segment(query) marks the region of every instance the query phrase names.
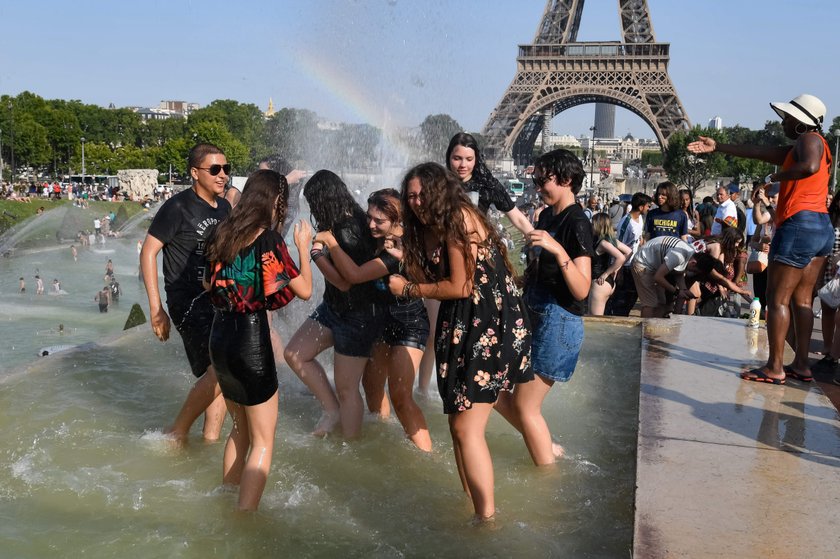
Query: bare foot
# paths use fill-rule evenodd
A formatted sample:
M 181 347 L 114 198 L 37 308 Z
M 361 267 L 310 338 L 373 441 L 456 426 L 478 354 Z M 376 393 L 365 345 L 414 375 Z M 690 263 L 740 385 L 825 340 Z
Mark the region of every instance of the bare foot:
M 340 421 L 340 416 L 337 410 L 334 412 L 323 412 L 312 434 L 314 436 L 322 438 L 326 436 L 336 428 Z
M 559 460 L 559 459 L 563 458 L 565 454 L 565 450 L 564 449 L 560 444 L 553 442 L 552 443 L 552 451 L 555 458 Z

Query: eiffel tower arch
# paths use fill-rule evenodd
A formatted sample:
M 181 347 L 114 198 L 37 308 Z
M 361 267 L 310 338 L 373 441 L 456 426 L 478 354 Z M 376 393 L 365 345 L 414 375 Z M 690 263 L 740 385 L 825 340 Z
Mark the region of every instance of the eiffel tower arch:
M 490 159 L 514 158 L 520 164 L 528 161 L 537 138 L 553 117 L 568 109 L 582 104 L 609 103 L 622 107 L 636 114 L 652 128 L 663 150 L 674 131 L 690 128 L 690 123 L 668 73 L 670 44 L 656 42 L 646 0 L 618 0 L 622 32 L 622 42 L 576 42 L 584 0 L 548 0 L 533 43 L 519 46 L 516 75 L 488 119 L 483 132 L 486 140 L 485 152 Z

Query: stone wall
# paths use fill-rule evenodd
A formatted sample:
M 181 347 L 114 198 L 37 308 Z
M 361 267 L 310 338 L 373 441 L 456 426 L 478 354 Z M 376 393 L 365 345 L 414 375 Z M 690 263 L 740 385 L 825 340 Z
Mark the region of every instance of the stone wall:
M 118 171 L 117 175 L 121 192 L 130 199 L 139 201 L 147 197 L 152 197 L 156 188 L 158 183 L 157 179 L 159 174 L 158 170 L 154 169 L 129 169 Z

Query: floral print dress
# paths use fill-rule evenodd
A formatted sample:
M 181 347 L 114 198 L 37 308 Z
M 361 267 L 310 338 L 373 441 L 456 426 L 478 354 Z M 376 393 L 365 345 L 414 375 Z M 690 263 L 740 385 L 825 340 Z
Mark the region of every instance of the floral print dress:
M 438 372 L 437 378 L 439 391 L 447 414 L 468 410 L 475 403 L 494 403 L 500 391 L 513 389 L 514 384 L 534 379 L 530 361 L 531 334 L 520 291 L 507 269 L 503 259 L 495 247 L 480 246 L 478 251 L 472 296 L 463 299 L 445 300 L 441 301 L 436 330 L 435 349 Z M 439 270 L 445 270 L 449 267 L 441 260 L 446 254 L 445 247 L 437 247 L 430 263 Z

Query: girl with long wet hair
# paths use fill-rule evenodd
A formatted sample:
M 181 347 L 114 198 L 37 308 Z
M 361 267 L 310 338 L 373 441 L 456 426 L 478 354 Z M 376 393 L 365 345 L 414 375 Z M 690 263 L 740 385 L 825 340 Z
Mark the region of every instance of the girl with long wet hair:
M 388 407 L 384 391 L 386 382 L 395 412 L 408 437 L 421 450 L 430 452 L 432 444 L 427 425 L 421 410 L 412 397 L 415 372 L 422 357 L 429 332 L 429 320 L 422 300 L 398 298 L 387 292 L 387 277 L 391 274 L 400 273 L 402 268 L 401 260 L 402 214 L 399 193 L 393 189 L 384 189 L 372 193 L 368 199 L 367 221 L 371 235 L 377 242 L 377 252 L 374 258 L 360 265 L 356 264 L 342 249 L 331 232 L 325 231 L 316 235 L 316 242 L 323 242 L 329 251 L 332 262 L 344 279 L 353 285 L 376 280 L 376 285 L 382 289 L 388 305 L 383 319 L 384 327 L 382 337 L 374 347 L 372 360 L 366 367 L 362 382 L 369 408 L 386 416 Z
M 325 436 L 340 423 L 343 435 L 347 438 L 354 438 L 360 435 L 364 409 L 364 404 L 359 389 L 360 382 L 374 343 L 379 336 L 384 307 L 381 294 L 370 280 L 353 286 L 342 277 L 332 264 L 329 252 L 322 241 L 314 242 L 310 256 L 326 279 L 323 301 L 311 316 L 306 319 L 291 339 L 284 354 L 287 363 L 319 401 L 323 413 L 313 432 L 317 436 Z M 307 181 L 303 191 L 318 232 L 330 231 L 343 252 L 360 265 L 374 258 L 376 245 L 367 227 L 365 214 L 340 178 L 329 170 L 319 170 Z M 334 347 L 334 391 L 323 368 L 315 358 L 329 347 Z
M 250 175 L 238 204 L 216 229 L 207 247 L 207 257 L 212 273 L 209 284 L 211 301 L 216 309 L 210 336 L 210 355 L 227 407 L 234 423 L 225 447 L 223 462 L 223 483 L 240 486 L 238 506 L 242 510 L 254 510 L 258 507 L 271 465 L 278 409 L 278 382 L 274 356 L 270 342 L 267 311 L 283 307 L 296 297 L 306 300 L 311 296 L 312 281 L 310 264 L 302 257 L 299 270 L 289 255 L 286 244 L 277 229 L 284 219 L 289 189 L 284 178 L 276 172 L 263 170 Z M 306 255 L 313 234 L 308 224 L 302 222 L 294 226 L 294 239 L 300 255 Z
M 631 255 L 631 250 L 628 246 L 616 239 L 612 221 L 608 214 L 603 213 L 593 215 L 592 222 L 595 252 L 591 264 L 591 286 L 589 296 L 589 314 L 598 316 L 603 315 L 608 300 L 612 295 L 615 289 L 617 273 L 621 270 L 627 257 Z
M 456 462 L 464 489 L 472 498 L 476 519 L 480 521 L 491 519 L 495 511 L 492 461 L 485 437 L 486 424 L 500 392 L 512 390 L 515 384 L 531 380 L 533 376 L 530 365 L 530 335 L 519 291 L 514 282 L 504 243 L 485 215 L 470 202 L 457 176 L 435 163 L 425 163 L 412 168 L 402 181 L 402 206 L 409 208 L 404 215 L 403 251 L 405 275 L 390 275 L 389 286 L 394 295 L 405 298 L 433 298 L 441 301 L 437 322 L 435 342 L 438 387 L 449 422 Z

